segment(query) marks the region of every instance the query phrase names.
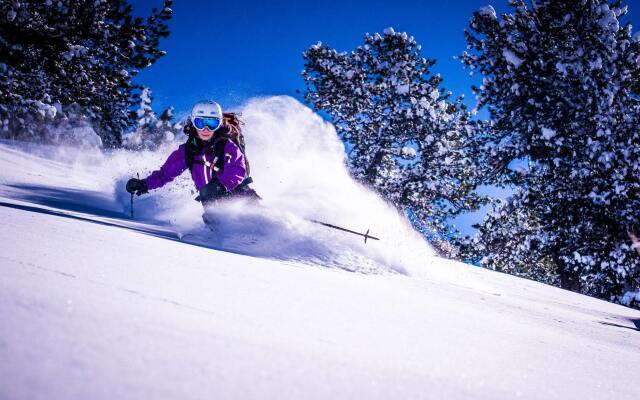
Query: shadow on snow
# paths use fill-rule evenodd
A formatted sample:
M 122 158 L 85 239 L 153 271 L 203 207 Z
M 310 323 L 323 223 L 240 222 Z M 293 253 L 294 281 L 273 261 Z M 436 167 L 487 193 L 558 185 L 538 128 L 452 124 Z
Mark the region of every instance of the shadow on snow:
M 80 190 L 55 188 L 46 186 L 7 184 L 6 186 L 18 190 L 10 194 L 12 198 L 49 207 L 92 215 L 102 217 L 124 219 L 128 217 L 124 210 L 117 210 L 113 209 L 114 204 L 106 199 L 102 194 Z

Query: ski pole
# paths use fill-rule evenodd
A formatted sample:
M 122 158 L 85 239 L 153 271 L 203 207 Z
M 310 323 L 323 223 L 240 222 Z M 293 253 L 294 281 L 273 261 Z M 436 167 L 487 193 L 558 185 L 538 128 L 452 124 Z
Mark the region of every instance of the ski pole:
M 365 237 L 364 238 L 364 242 L 367 243 L 367 240 L 370 239 L 376 240 L 380 240 L 380 239 L 369 234 L 370 231 L 369 228 L 365 234 L 358 232 L 338 226 L 324 222 L 316 220 L 308 220 L 311 222 L 317 224 L 334 229 L 361 236 Z

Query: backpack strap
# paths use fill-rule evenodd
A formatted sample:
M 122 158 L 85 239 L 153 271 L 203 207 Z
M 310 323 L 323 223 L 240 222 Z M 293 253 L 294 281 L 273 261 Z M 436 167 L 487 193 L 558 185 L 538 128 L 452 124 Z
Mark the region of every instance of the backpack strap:
M 216 170 L 223 171 L 226 160 L 225 148 L 230 138 L 222 136 L 217 139 L 213 144 L 213 148 L 214 162 Z
M 193 166 L 195 161 L 195 156 L 202 148 L 202 142 L 195 136 L 189 134 L 189 138 L 188 138 L 184 148 L 185 152 L 185 161 L 188 168 L 191 173 Z
M 237 146 L 244 157 L 245 167 L 245 177 L 250 177 L 250 169 L 248 161 L 246 157 L 245 150 L 244 140 L 240 130 L 236 126 L 230 125 L 225 125 L 217 136 L 213 143 L 213 149 L 214 159 L 216 159 L 216 169 L 222 170 L 226 161 L 224 152 L 226 144 L 230 141 L 234 143 Z
M 194 164 L 203 164 L 204 162 L 196 157 L 196 154 L 202 151 L 203 146 L 206 146 L 208 154 L 213 153 L 213 157 L 215 168 L 215 170 L 222 170 L 225 162 L 225 154 L 224 152 L 227 142 L 232 139 L 226 136 L 219 136 L 209 143 L 204 144 L 202 141 L 196 138 L 190 138 L 185 145 L 185 160 L 190 172 L 192 169 Z

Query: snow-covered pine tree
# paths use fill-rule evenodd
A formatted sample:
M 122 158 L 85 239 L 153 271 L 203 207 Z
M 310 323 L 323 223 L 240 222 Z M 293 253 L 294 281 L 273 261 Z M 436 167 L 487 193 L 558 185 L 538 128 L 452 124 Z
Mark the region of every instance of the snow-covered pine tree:
M 594 0 L 535 0 L 530 6 L 522 0 L 510 0 L 514 11 L 499 18 L 491 6 L 474 13 L 466 35 L 470 51 L 463 54 L 463 62 L 473 71 L 483 75 L 483 85 L 475 88 L 480 106 L 486 106 L 491 115 L 492 127 L 480 139 L 483 144 L 480 155 L 491 173 L 491 182 L 518 188 L 516 195 L 488 217 L 472 243 L 476 258 L 484 266 L 518 274 L 549 282 L 557 282 L 563 287 L 606 299 L 636 306 L 640 305 L 640 256 L 632 247 L 628 232 L 637 228 L 640 216 L 640 145 L 638 81 L 640 76 L 640 34 L 633 34 L 631 24 L 621 26 L 620 19 L 627 13 L 620 1 Z
M 476 209 L 485 200 L 473 192 L 477 178 L 473 160 L 468 156 L 467 139 L 473 137 L 478 124 L 472 121 L 460 99 L 450 101 L 451 94 L 440 87 L 442 78 L 429 72 L 435 61 L 421 57 L 421 48 L 414 38 L 389 28 L 383 34 L 365 35 L 364 44 L 349 53 L 341 53 L 320 43 L 304 51 L 305 67 L 303 77 L 307 86 L 306 99 L 317 110 L 328 113 L 349 151 L 350 170 L 355 178 L 371 186 L 402 211 L 409 211 L 416 221 L 429 231 L 437 233 L 432 239 L 441 252 L 449 254 L 447 219 L 463 211 Z
M 530 208 L 525 204 L 522 196 L 525 192 L 519 191 L 507 200 L 497 200 L 495 209 L 487 214 L 483 223 L 477 227 L 478 232 L 470 243 L 463 243 L 461 256 L 496 270 L 554 285 L 560 285 L 559 278 L 553 262 L 545 252 L 546 248 L 540 244 L 549 240 L 539 229 L 539 222 Z
M 169 107 L 164 110 L 158 118 L 152 108 L 152 91 L 147 87 L 142 87 L 140 94 L 135 94 L 134 97 L 138 103 L 137 108 L 132 112 L 137 122 L 135 129 L 123 135 L 123 147 L 136 150 L 145 149 L 155 149 L 163 143 L 171 142 L 175 139 L 176 135 L 182 132 L 183 125 L 180 122 L 172 123 L 173 115 L 173 107 Z
M 132 124 L 129 111 L 132 104 L 131 93 L 135 86 L 131 79 L 142 69 L 148 67 L 165 53 L 158 49 L 159 39 L 168 35 L 167 21 L 171 16 L 171 0 L 165 0 L 161 10 L 154 9 L 148 18 L 132 16 L 132 6 L 125 0 L 82 0 L 28 1 L 9 0 L 0 2 L 0 120 L 2 124 L 2 137 L 36 138 L 48 130 L 42 122 L 61 121 L 68 122 L 67 108 L 82 109 L 84 117 L 88 117 L 106 145 L 120 144 L 121 132 Z

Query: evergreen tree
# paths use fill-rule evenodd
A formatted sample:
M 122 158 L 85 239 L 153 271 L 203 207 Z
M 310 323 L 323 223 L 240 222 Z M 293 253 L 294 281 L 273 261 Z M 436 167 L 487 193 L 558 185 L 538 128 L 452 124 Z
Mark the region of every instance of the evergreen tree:
M 435 233 L 435 245 L 444 253 L 452 253 L 446 239 L 451 233 L 446 226 L 447 219 L 465 210 L 475 209 L 483 202 L 482 198 L 472 192 L 477 178 L 472 160 L 468 154 L 467 142 L 477 128 L 460 99 L 450 101 L 451 94 L 440 87 L 441 79 L 439 75 L 431 75 L 430 70 L 435 61 L 422 58 L 419 46 L 414 38 L 389 28 L 383 34 L 365 35 L 364 44 L 349 53 L 341 53 L 320 43 L 304 51 L 305 67 L 303 77 L 307 86 L 306 99 L 315 109 L 329 114 L 339 134 L 347 144 L 351 174 L 358 180 L 371 186 L 402 211 L 409 211 L 422 228 Z
M 140 70 L 151 65 L 165 53 L 158 48 L 160 38 L 168 35 L 167 21 L 171 16 L 171 0 L 165 0 L 161 10 L 154 9 L 148 18 L 132 17 L 132 6 L 125 0 L 66 0 L 28 1 L 8 0 L 0 2 L 0 116 L 4 137 L 36 138 L 41 136 L 46 130 L 45 122 L 68 120 L 67 109 L 82 109 L 82 115 L 90 120 L 105 144 L 119 145 L 121 132 L 131 125 L 129 110 L 132 105 L 131 93 L 135 86 L 131 80 Z
M 560 285 L 559 279 L 554 262 L 545 252 L 546 248 L 542 244 L 550 240 L 539 230 L 540 224 L 533 212 L 523 202 L 523 191 L 519 191 L 506 201 L 496 201 L 495 209 L 487 214 L 484 223 L 478 226 L 478 232 L 470 243 L 463 244 L 462 256 L 475 261 L 484 266 L 507 273 L 554 285 Z
M 173 107 L 167 107 L 158 118 L 151 106 L 152 102 L 152 94 L 149 88 L 143 87 L 140 94 L 135 94 L 134 97 L 138 102 L 137 109 L 132 113 L 137 121 L 136 128 L 123 136 L 123 143 L 124 147 L 135 150 L 146 149 L 155 149 L 163 143 L 171 142 L 175 139 L 176 135 L 182 132 L 183 124 L 179 122 L 172 124 L 173 114 Z
M 472 70 L 482 73 L 483 85 L 475 88 L 480 106 L 486 106 L 491 115 L 492 128 L 478 138 L 482 160 L 493 183 L 519 188 L 513 198 L 498 207 L 485 221 L 467 253 L 471 258 L 487 267 L 527 276 L 587 294 L 636 306 L 640 303 L 640 257 L 631 244 L 628 233 L 638 226 L 640 215 L 640 146 L 638 80 L 640 73 L 640 35 L 633 34 L 631 24 L 621 26 L 620 19 L 627 13 L 620 1 L 595 0 L 535 1 L 530 7 L 523 0 L 510 0 L 515 12 L 498 17 L 491 6 L 474 13 L 467 35 L 470 51 L 463 55 L 463 62 Z

